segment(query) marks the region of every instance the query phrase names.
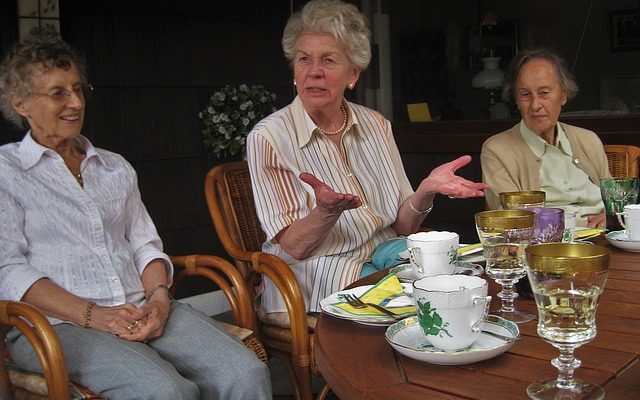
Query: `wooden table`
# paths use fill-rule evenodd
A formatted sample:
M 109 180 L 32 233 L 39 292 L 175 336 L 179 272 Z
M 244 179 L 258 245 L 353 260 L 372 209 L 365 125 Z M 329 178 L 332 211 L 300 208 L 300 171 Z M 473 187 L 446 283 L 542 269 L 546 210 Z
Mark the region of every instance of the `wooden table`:
M 463 366 L 439 366 L 417 361 L 396 353 L 384 338 L 386 327 L 372 327 L 333 317 L 323 313 L 319 319 L 315 333 L 315 357 L 322 376 L 341 400 L 358 399 L 488 399 L 526 399 L 526 387 L 532 382 L 555 377 L 558 371 L 550 364 L 550 360 L 558 355 L 558 350 L 538 337 L 536 331 L 536 321 L 520 324 L 521 339 L 505 353 L 493 359 Z M 605 389 L 607 399 L 640 399 L 640 253 L 625 252 L 609 245 L 605 238 L 599 237 L 594 242 L 612 249 L 608 279 L 597 310 L 597 337 L 591 342 L 578 348 L 575 355 L 583 362 L 575 375 L 579 379 L 599 384 Z M 535 301 L 519 298 L 516 302 L 517 308 L 536 313 Z M 381 278 L 383 272 L 359 281 L 352 286 L 370 284 Z M 497 287 L 492 282 L 490 290 L 495 294 Z

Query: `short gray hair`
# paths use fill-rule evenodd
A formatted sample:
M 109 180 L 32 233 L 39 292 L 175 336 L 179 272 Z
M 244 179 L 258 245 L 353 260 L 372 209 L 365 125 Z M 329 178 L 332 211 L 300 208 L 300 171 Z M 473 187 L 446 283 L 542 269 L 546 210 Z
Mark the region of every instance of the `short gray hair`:
M 28 128 L 27 122 L 13 107 L 11 99 L 14 94 L 23 99 L 27 98 L 31 93 L 33 82 L 33 74 L 34 68 L 40 65 L 44 67 L 45 71 L 50 71 L 55 68 L 68 69 L 74 63 L 80 74 L 82 85 L 88 85 L 84 56 L 78 51 L 61 39 L 58 33 L 51 29 L 33 29 L 29 36 L 12 47 L 0 65 L 0 110 L 5 118 L 20 128 Z
M 371 59 L 371 50 L 370 41 L 371 33 L 368 26 L 366 17 L 353 5 L 339 0 L 312 0 L 304 6 L 302 10 L 291 15 L 284 30 L 282 45 L 286 58 L 292 63 L 297 51 L 297 40 L 303 33 L 326 33 L 331 35 L 344 45 L 348 56 L 351 62 L 362 70 L 366 69 Z
M 547 61 L 552 65 L 556 72 L 561 87 L 566 91 L 567 99 L 573 99 L 577 93 L 579 89 L 571 72 L 562 58 L 550 50 L 545 48 L 533 48 L 519 52 L 510 63 L 504 75 L 502 90 L 502 100 L 509 101 L 515 98 L 514 90 L 517 78 L 521 68 L 530 61 L 540 59 Z

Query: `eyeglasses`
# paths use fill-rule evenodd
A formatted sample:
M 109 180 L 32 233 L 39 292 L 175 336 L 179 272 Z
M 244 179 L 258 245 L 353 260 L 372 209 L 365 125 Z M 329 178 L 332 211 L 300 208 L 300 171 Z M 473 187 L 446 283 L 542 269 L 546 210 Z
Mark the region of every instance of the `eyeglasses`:
M 71 98 L 72 93 L 68 90 L 64 88 L 57 88 L 48 93 L 31 92 L 30 95 L 47 96 L 56 103 L 61 104 L 66 104 Z M 82 84 L 73 87 L 73 91 L 78 97 L 83 99 L 86 101 L 90 99 L 94 89 L 91 84 Z

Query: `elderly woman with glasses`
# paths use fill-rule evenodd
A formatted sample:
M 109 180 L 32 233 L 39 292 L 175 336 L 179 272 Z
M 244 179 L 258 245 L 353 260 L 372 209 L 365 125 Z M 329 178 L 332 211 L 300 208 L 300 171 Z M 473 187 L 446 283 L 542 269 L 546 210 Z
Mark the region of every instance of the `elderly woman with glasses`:
M 60 339 L 71 380 L 111 399 L 271 399 L 271 389 L 267 367 L 238 340 L 229 335 L 212 319 L 187 305 L 172 300 L 169 291 L 174 268 L 165 253 L 153 223 L 141 200 L 135 172 L 130 164 L 120 155 L 95 147 L 81 133 L 88 87 L 83 58 L 78 52 L 51 32 L 36 32 L 33 36 L 15 46 L 0 65 L 0 105 L 5 118 L 28 131 L 22 141 L 0 146 L 0 298 L 26 302 L 36 307 L 48 317 Z M 8 345 L 14 361 L 23 368 L 38 371 L 40 366 L 26 338 L 16 331 L 8 335 Z
M 290 264 L 300 283 L 309 312 L 319 312 L 319 301 L 363 276 L 397 261 L 398 252 L 406 249 L 405 239 L 398 236 L 415 233 L 431 209 L 436 193 L 463 198 L 483 195 L 484 184 L 472 182 L 455 175 L 455 171 L 469 163 L 471 157 L 465 156 L 436 168 L 413 190 L 406 175 L 393 135 L 390 122 L 377 112 L 345 100 L 345 91 L 354 89 L 362 72 L 371 60 L 370 33 L 365 18 L 353 5 L 337 0 L 314 0 L 306 4 L 302 10 L 291 16 L 285 28 L 282 43 L 285 55 L 291 64 L 297 95 L 292 103 L 258 123 L 248 137 L 247 152 L 258 215 L 267 238 L 262 250 L 280 257 Z M 263 310 L 269 313 L 284 312 L 284 305 L 272 283 L 266 280 L 262 298 Z

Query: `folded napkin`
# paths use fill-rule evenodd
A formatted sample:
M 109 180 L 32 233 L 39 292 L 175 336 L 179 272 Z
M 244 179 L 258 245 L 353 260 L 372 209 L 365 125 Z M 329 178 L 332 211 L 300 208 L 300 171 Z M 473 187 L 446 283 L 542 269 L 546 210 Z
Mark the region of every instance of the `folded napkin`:
M 482 245 L 482 243 L 475 243 L 477 244 L 463 245 L 462 245 L 458 248 L 457 253 L 459 257 L 461 257 L 478 252 L 482 251 L 483 250 Z
M 415 305 L 412 299 L 407 296 L 399 280 L 395 274 L 389 274 L 359 297 L 364 303 L 373 303 L 384 307 L 397 314 L 406 314 L 415 313 Z M 358 316 L 386 316 L 385 314 L 371 307 L 357 308 L 351 306 L 345 301 L 341 301 L 331 305 Z
M 606 229 L 604 228 L 590 228 L 588 229 L 580 229 L 575 231 L 574 234 L 574 239 L 581 239 L 593 237 L 598 235 L 606 231 Z

